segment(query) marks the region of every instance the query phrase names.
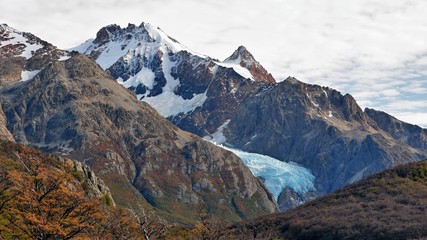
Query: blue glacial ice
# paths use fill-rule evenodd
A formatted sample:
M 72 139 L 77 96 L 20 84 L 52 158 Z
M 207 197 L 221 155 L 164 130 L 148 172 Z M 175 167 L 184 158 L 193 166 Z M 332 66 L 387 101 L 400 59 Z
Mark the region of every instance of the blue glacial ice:
M 265 185 L 274 196 L 276 200 L 277 200 L 281 192 L 288 187 L 297 193 L 302 194 L 315 190 L 314 183 L 315 179 L 310 170 L 295 163 L 291 163 L 283 162 L 274 158 L 264 155 L 246 152 L 221 146 L 222 147 L 234 153 L 241 158 L 246 165 L 256 177 L 262 177 L 265 181 Z

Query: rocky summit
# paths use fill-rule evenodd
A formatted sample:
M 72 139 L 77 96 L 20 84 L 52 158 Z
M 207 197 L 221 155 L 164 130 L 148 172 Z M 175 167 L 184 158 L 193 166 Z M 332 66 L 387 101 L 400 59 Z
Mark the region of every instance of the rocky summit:
M 193 52 L 160 30 L 144 22 L 141 26 L 130 25 L 124 29 L 114 24 L 103 28 L 98 33 L 96 39 L 88 41 L 73 49 L 91 56 L 122 85 L 136 93 L 139 99 L 150 104 L 161 114 L 177 126 L 212 141 L 249 152 L 264 154 L 286 162 L 295 162 L 311 170 L 316 179 L 316 190 L 302 195 L 287 187 L 278 198 L 282 211 L 293 207 L 308 199 L 334 191 L 371 174 L 402 163 L 416 161 L 427 157 L 425 130 L 402 122 L 386 114 L 373 110 L 362 110 L 351 95 L 341 93 L 333 89 L 303 83 L 295 78 L 291 77 L 279 83 L 271 76 L 245 47 L 241 46 L 225 60 L 221 61 Z
M 54 61 L 46 66 L 30 81 L 19 82 L 0 88 L 0 95 L 7 128 L 17 142 L 37 147 L 45 151 L 59 153 L 78 160 L 90 166 L 109 187 L 116 203 L 123 206 L 140 204 L 149 209 L 154 209 L 158 214 L 166 219 L 177 223 L 188 224 L 194 223 L 197 216 L 197 209 L 202 209 L 214 217 L 225 217 L 231 221 L 249 218 L 277 211 L 277 204 L 260 180 L 254 177 L 249 170 L 237 156 L 178 128 L 163 118 L 147 104 L 137 100 L 135 94 L 121 86 L 90 57 L 74 53 L 70 59 L 63 61 Z

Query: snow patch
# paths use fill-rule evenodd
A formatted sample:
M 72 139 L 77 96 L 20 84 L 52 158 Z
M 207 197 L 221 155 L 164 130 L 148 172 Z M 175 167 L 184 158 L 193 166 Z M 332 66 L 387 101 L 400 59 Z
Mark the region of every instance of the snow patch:
M 117 79 L 118 83 L 119 83 L 124 86 L 124 87 L 129 88 L 133 86 L 135 87 L 139 85 L 139 84 L 143 84 L 145 86 L 150 89 L 152 89 L 154 84 L 155 74 L 151 69 L 146 68 L 142 68 L 137 74 L 131 77 L 126 81 L 125 82 L 120 78 Z
M 230 122 L 230 119 L 228 119 L 219 127 L 215 133 L 208 135 L 204 136 L 203 139 L 210 141 L 216 144 L 222 144 L 226 143 L 226 138 L 223 133 L 223 130 L 227 127 Z
M 24 44 L 25 46 L 24 50 L 21 54 L 20 56 L 24 57 L 27 59 L 31 58 L 35 52 L 39 49 L 43 47 L 43 45 L 39 44 L 31 44 L 27 42 L 28 40 L 19 32 L 11 28 L 8 28 L 9 33 L 9 37 L 7 37 L 11 39 L 5 41 L 1 41 L 1 46 L 13 45 L 20 44 Z
M 207 98 L 206 92 L 201 94 L 196 95 L 191 99 L 186 100 L 179 96 L 174 94 L 173 92 L 163 92 L 162 94 L 152 97 L 147 97 L 140 100 L 147 103 L 157 110 L 163 117 L 167 117 L 179 114 L 180 113 L 184 113 L 189 112 L 194 110 L 198 107 L 203 105 Z M 143 95 L 138 95 L 139 100 Z
M 20 80 L 21 82 L 30 80 L 36 76 L 41 70 L 37 70 L 31 71 L 23 70 L 21 73 L 21 80 Z
M 322 90 L 324 93 L 326 97 L 327 99 L 328 97 L 328 96 L 327 92 L 323 89 Z
M 310 100 L 313 105 L 318 108 L 319 108 L 319 105 L 313 101 L 311 100 Z
M 81 53 L 85 53 L 89 54 L 91 52 L 87 52 L 90 47 L 95 43 L 92 42 L 96 39 L 90 38 L 92 39 L 89 39 L 83 43 L 75 47 L 68 49 L 69 52 L 74 51 L 80 52 Z
M 57 60 L 60 61 L 65 61 L 69 59 L 71 57 L 69 56 L 62 56 Z
M 194 110 L 198 107 L 203 105 L 207 98 L 207 91 L 203 93 L 195 95 L 190 99 L 184 99 L 180 96 L 176 95 L 174 92 L 180 83 L 179 79 L 174 79 L 171 74 L 171 70 L 174 66 L 174 64 L 166 54 L 162 58 L 162 68 L 164 75 L 166 79 L 166 85 L 162 88 L 162 93 L 156 96 L 150 97 L 146 97 L 147 93 L 143 95 L 138 95 L 138 98 L 154 107 L 162 116 L 167 117 L 183 113 L 189 112 Z M 126 87 L 133 85 L 138 81 L 142 83 L 150 89 L 152 89 L 154 82 L 154 73 L 149 69 L 143 69 L 129 81 L 128 85 L 126 85 L 129 80 L 123 83 L 123 82 L 118 81 Z
M 94 39 L 90 39 L 80 45 L 68 50 L 71 51 L 77 51 L 81 53 L 90 54 L 93 50 L 102 53 L 97 57 L 96 61 L 104 70 L 110 67 L 115 63 L 123 56 L 124 56 L 130 51 L 137 49 L 138 47 L 156 49 L 154 52 L 157 53 L 159 49 L 164 53 L 172 52 L 175 53 L 181 51 L 186 51 L 205 59 L 207 57 L 192 51 L 167 35 L 160 29 L 154 27 L 148 23 L 144 23 L 143 26 L 137 28 L 131 32 L 126 33 L 131 34 L 132 38 L 111 36 L 111 39 L 107 42 L 101 45 L 94 43 Z
M 232 68 L 236 73 L 245 78 L 250 80 L 255 81 L 254 77 L 252 75 L 249 70 L 241 66 L 240 63 L 236 63 L 238 62 L 234 60 L 234 61 L 216 62 L 219 66 L 225 67 L 228 68 Z

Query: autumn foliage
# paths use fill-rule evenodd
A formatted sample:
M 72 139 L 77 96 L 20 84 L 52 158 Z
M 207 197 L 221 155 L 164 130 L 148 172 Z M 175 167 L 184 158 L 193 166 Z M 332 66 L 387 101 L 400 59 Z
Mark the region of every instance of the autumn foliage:
M 128 209 L 106 205 L 99 199 L 88 197 L 83 186 L 81 177 L 72 170 L 61 158 L 54 155 L 43 154 L 33 149 L 20 145 L 0 141 L 0 239 L 146 239 L 158 239 L 165 233 L 166 225 L 154 215 L 146 212 L 142 208 L 134 209 Z

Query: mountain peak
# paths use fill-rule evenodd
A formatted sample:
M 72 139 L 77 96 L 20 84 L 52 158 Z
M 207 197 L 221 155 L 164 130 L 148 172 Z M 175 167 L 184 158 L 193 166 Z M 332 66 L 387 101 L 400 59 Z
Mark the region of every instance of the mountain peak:
M 31 79 L 35 74 L 50 62 L 57 60 L 64 60 L 68 54 L 66 51 L 60 50 L 51 44 L 28 32 L 21 32 L 5 24 L 0 24 L 0 85 L 2 84 L 11 83 L 19 80 L 24 81 Z
M 239 64 L 240 64 L 243 62 L 251 64 L 252 62 L 256 62 L 256 61 L 253 56 L 247 49 L 245 46 L 241 45 L 233 52 L 233 54 L 223 61 L 226 62 L 235 62 Z
M 80 45 L 71 49 L 78 52 L 92 55 L 96 61 L 99 63 L 104 70 L 110 67 L 122 57 L 129 53 L 134 53 L 143 52 L 148 49 L 152 50 L 156 53 L 161 52 L 160 54 L 171 53 L 175 53 L 181 51 L 186 51 L 197 55 L 174 39 L 169 36 L 159 28 L 147 23 L 143 22 L 138 26 L 129 23 L 128 26 L 123 28 L 115 24 L 108 25 L 100 29 L 96 35 L 96 39 L 91 39 Z
M 251 74 L 255 80 L 259 81 L 272 83 L 276 83 L 276 81 L 271 74 L 267 72 L 267 71 L 259 62 L 255 60 L 254 56 L 248 51 L 246 47 L 241 45 L 234 51 L 232 55 L 224 60 L 223 63 L 240 65 L 242 67 L 248 69 Z
M 6 31 L 13 31 L 16 30 L 12 28 L 7 25 L 8 24 L 3 23 L 1 24 L 0 25 L 0 34 L 1 34 Z

